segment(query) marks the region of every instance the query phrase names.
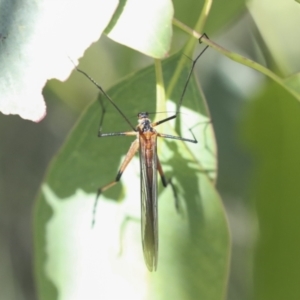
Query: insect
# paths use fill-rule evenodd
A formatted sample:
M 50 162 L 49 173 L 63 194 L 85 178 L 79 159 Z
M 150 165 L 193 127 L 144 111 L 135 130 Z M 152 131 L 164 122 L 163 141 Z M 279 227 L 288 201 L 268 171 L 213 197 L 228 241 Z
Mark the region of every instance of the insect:
M 120 167 L 115 179 L 106 185 L 98 189 L 93 212 L 93 225 L 95 218 L 95 212 L 98 199 L 101 194 L 119 182 L 124 171 L 138 150 L 139 151 L 140 165 L 141 212 L 141 227 L 142 243 L 145 262 L 149 271 L 156 271 L 158 259 L 158 231 L 157 178 L 157 172 L 159 173 L 164 187 L 171 185 L 174 193 L 174 188 L 171 180 L 166 179 L 159 159 L 157 153 L 157 137 L 177 140 L 194 143 L 198 142 L 190 129 L 193 139 L 161 133 L 155 129 L 158 125 L 177 118 L 188 84 L 197 61 L 207 48 L 207 45 L 196 58 L 193 62 L 181 96 L 179 100 L 177 111 L 174 115 L 155 122 L 151 122 L 148 112 L 140 112 L 137 114 L 138 122 L 137 126 L 133 126 L 129 120 L 117 105 L 103 89 L 100 85 L 96 82 L 85 72 L 76 67 L 77 71 L 81 73 L 89 79 L 104 95 L 133 130 L 124 132 L 102 133 L 103 113 L 100 122 L 100 129 L 98 135 L 99 137 L 122 136 L 135 136 L 136 138 L 130 147 Z

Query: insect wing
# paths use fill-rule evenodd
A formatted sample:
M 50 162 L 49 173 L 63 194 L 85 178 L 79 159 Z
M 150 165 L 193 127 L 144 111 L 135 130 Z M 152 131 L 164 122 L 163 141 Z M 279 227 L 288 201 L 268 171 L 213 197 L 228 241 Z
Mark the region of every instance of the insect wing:
M 144 258 L 149 271 L 155 271 L 157 266 L 158 252 L 158 224 L 157 201 L 157 163 L 156 140 L 156 135 L 151 135 L 151 147 L 150 149 L 146 147 L 148 143 L 143 137 L 139 136 L 140 148 L 140 158 L 141 180 L 141 225 L 142 239 Z

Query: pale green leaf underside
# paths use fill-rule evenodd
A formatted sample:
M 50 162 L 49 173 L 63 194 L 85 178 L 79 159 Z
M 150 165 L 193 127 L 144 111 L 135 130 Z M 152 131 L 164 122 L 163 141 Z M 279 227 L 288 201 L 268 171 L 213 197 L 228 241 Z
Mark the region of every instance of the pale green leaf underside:
M 172 2 L 169 0 L 155 0 L 151 1 L 143 0 L 122 0 L 111 22 L 105 31 L 110 38 L 117 42 L 125 45 L 152 57 L 157 58 L 164 58 L 168 53 L 171 41 L 172 33 L 172 20 L 174 12 Z
M 89 45 L 99 39 L 101 33 L 107 25 L 117 5 L 117 1 L 94 0 L 89 2 L 78 0 L 70 1 L 66 0 L 58 1 L 25 1 L 0 1 L 0 95 L 0 111 L 5 114 L 19 114 L 22 118 L 34 121 L 40 121 L 46 114 L 46 107 L 42 94 L 42 90 L 47 80 L 54 78 L 65 80 L 73 68 L 68 56 L 74 60 L 78 59 Z
M 210 299 L 223 299 L 227 282 L 229 251 L 229 237 L 227 224 L 221 200 L 212 182 L 207 175 L 207 170 L 216 170 L 214 140 L 212 129 L 200 123 L 193 130 L 200 144 L 187 144 L 180 141 L 165 140 L 159 144 L 159 156 L 166 174 L 176 185 L 180 202 L 180 213 L 175 212 L 174 199 L 170 186 L 163 190 L 160 183 L 159 196 L 159 251 L 158 270 L 155 274 L 148 272 L 143 260 L 139 219 L 140 213 L 140 191 L 138 159 L 134 159 L 122 176 L 122 183 L 101 195 L 97 212 L 95 228 L 91 230 L 92 210 L 97 188 L 109 182 L 115 178 L 121 159 L 125 154 L 133 138 L 127 137 L 96 138 L 100 115 L 99 103 L 95 102 L 87 109 L 50 167 L 37 203 L 35 219 L 36 245 L 36 266 L 40 299 L 55 299 L 58 293 L 61 299 L 112 299 Z M 147 111 L 151 112 L 155 110 L 155 80 L 153 67 L 149 67 L 127 78 L 111 89 L 108 93 L 135 124 L 137 111 Z M 207 119 L 207 112 L 195 80 L 191 79 L 184 101 L 184 113 L 180 115 L 181 127 L 185 129 Z M 124 121 L 104 98 L 107 110 L 103 131 L 108 132 L 130 130 Z M 165 82 L 169 81 L 180 55 L 175 55 L 164 62 L 163 66 Z M 170 98 L 178 100 L 186 79 L 188 68 L 186 68 Z M 134 217 L 137 221 L 128 221 L 121 239 L 120 228 L 126 216 Z M 158 126 L 157 131 L 174 134 L 169 126 Z M 180 134 L 190 138 L 189 130 L 183 130 Z

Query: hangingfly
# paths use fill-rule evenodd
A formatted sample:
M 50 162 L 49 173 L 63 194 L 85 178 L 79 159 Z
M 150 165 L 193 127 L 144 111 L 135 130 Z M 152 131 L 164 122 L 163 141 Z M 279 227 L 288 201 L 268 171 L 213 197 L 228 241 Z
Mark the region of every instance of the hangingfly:
M 133 131 L 108 133 L 101 133 L 103 118 L 103 114 L 100 123 L 100 129 L 98 135 L 99 137 L 118 136 L 136 136 L 136 140 L 131 145 L 121 166 L 115 179 L 114 180 L 98 190 L 93 213 L 95 216 L 97 201 L 101 193 L 118 183 L 124 171 L 138 150 L 139 150 L 140 164 L 141 200 L 141 229 L 144 258 L 149 271 L 154 271 L 157 269 L 158 253 L 158 217 L 157 194 L 157 171 L 159 172 L 164 188 L 169 184 L 172 185 L 171 180 L 167 180 L 163 172 L 157 153 L 157 137 L 179 140 L 194 143 L 198 143 L 191 130 L 194 139 L 189 139 L 177 136 L 159 133 L 154 128 L 163 123 L 176 118 L 178 115 L 187 86 L 195 65 L 198 59 L 207 48 L 206 46 L 203 51 L 194 60 L 180 99 L 177 111 L 174 115 L 156 122 L 151 122 L 148 112 L 142 112 L 138 113 L 138 124 L 135 128 L 129 120 L 105 91 L 86 73 L 76 67 L 77 70 L 84 75 L 95 85 L 96 85 L 129 125 Z M 93 225 L 95 219 L 93 216 Z

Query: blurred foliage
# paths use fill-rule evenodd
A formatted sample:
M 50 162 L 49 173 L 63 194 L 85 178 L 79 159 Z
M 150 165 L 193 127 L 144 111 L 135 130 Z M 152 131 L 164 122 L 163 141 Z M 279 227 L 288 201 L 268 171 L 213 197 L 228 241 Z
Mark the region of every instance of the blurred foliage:
M 253 101 L 249 106 L 244 122 L 243 138 L 250 148 L 256 163 L 256 168 L 253 175 L 254 187 L 252 196 L 254 200 L 259 222 L 259 233 L 258 248 L 256 253 L 254 273 L 255 293 L 255 299 L 261 300 L 266 299 L 300 299 L 300 289 L 298 284 L 300 276 L 299 262 L 300 242 L 297 238 L 300 222 L 298 217 L 300 212 L 300 188 L 298 180 L 300 176 L 300 159 L 299 155 L 300 147 L 299 133 L 300 129 L 300 104 L 275 83 L 268 82 L 263 90 Z
M 298 202 L 298 156 L 299 103 L 275 84 L 265 80 L 264 77 L 213 52 L 209 49 L 197 69 L 211 113 L 218 145 L 219 173 L 217 186 L 226 207 L 232 234 L 232 259 L 227 298 L 231 300 L 264 299 L 299 299 L 299 245 L 297 237 L 299 207 Z M 31 213 L 34 198 L 50 160 L 57 152 L 82 111 L 97 95 L 98 91 L 79 76 L 73 74 L 67 82 L 50 81 L 44 91 L 48 109 L 47 117 L 40 124 L 33 124 L 13 116 L 0 116 L 1 155 L 0 182 L 1 210 L 1 246 L 0 255 L 1 271 L 0 299 L 35 299 L 32 268 L 32 246 Z M 261 22 L 259 27 L 247 13 L 243 1 L 221 1 L 214 1 L 205 30 L 211 39 L 225 47 L 261 63 L 273 70 L 285 70 L 280 73 L 289 75 L 298 71 L 298 40 L 290 36 L 291 32 L 297 33 L 297 21 L 281 13 L 281 5 L 292 5 L 286 2 L 269 4 L 266 11 L 257 6 L 250 13 L 259 15 Z M 124 46 L 115 43 L 104 36 L 88 49 L 81 61 L 80 68 L 85 70 L 107 90 L 127 74 L 152 64 L 152 60 Z M 196 21 L 203 1 L 180 1 L 174 2 L 176 18 L 192 27 Z M 179 50 L 188 36 L 175 29 L 171 52 Z M 267 36 L 271 37 L 285 49 L 267 43 Z M 284 27 L 288 18 L 294 24 L 291 30 Z M 282 32 L 272 29 L 274 23 L 281 26 Z M 284 66 L 278 64 L 278 55 L 281 61 L 290 61 Z M 281 37 L 288 38 L 287 42 L 282 42 Z M 264 21 L 269 10 L 268 21 Z M 294 81 L 295 89 L 300 86 Z M 293 65 L 294 69 L 290 70 L 289 65 Z M 299 5 L 294 0 L 293 5 Z M 279 49 L 279 54 L 273 55 Z

